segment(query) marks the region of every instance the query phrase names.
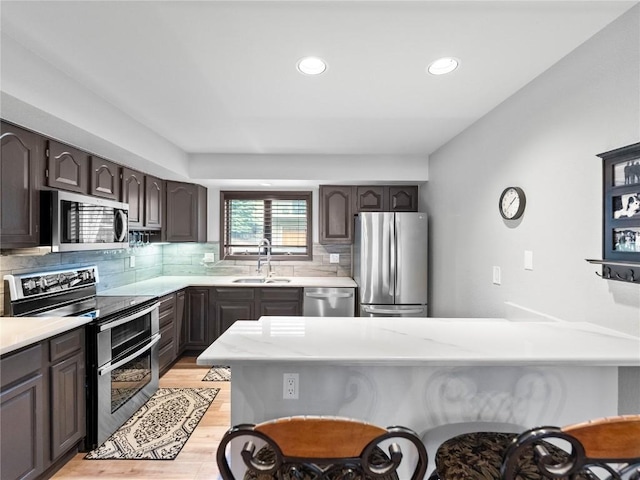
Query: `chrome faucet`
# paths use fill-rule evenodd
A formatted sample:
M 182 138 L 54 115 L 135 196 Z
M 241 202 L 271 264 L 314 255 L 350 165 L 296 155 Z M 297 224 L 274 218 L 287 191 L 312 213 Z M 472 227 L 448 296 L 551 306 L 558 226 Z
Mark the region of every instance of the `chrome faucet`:
M 263 238 L 258 245 L 258 250 L 257 271 L 260 275 L 262 266 L 261 263 L 264 257 L 266 259 L 267 267 L 267 272 L 266 277 L 271 277 L 272 272 L 271 271 L 271 263 L 270 265 L 271 257 L 271 247 L 270 242 L 267 238 Z M 266 251 L 266 258 L 261 254 L 263 246 Z

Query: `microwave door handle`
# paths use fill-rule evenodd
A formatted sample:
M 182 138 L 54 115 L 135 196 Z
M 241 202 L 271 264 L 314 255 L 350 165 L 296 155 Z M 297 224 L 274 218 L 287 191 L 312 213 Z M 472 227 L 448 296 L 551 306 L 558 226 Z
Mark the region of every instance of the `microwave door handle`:
M 126 216 L 123 210 L 116 210 L 116 214 L 114 218 L 114 230 L 116 237 L 116 242 L 124 242 L 125 237 L 128 233 L 128 221 Z M 118 226 L 119 222 L 121 226 L 121 230 L 119 232 Z
M 100 326 L 99 331 L 102 332 L 116 327 L 136 319 L 149 313 L 160 306 L 160 302 L 159 302 L 141 311 L 135 313 L 126 317 L 122 318 Z
M 150 342 L 140 349 L 127 356 L 126 358 L 120 360 L 115 363 L 104 366 L 98 369 L 98 374 L 102 376 L 109 373 L 115 369 L 137 357 L 152 348 L 155 344 L 159 342 L 161 335 L 158 333 L 153 336 Z

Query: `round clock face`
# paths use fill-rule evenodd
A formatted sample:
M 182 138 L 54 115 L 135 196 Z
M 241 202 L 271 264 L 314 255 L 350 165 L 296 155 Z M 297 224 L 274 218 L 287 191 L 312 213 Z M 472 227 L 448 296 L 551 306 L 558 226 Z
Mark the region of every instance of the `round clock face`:
M 526 201 L 524 191 L 518 187 L 508 187 L 503 191 L 499 201 L 499 209 L 502 216 L 508 220 L 513 220 L 521 217 L 524 212 Z

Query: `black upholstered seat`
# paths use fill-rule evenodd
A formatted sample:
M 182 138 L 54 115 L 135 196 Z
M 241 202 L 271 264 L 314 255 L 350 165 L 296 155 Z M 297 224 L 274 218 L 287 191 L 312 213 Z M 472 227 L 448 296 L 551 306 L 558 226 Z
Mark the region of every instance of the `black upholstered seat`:
M 604 478 L 616 479 L 625 478 L 640 478 L 640 415 L 608 418 L 564 427 L 539 427 L 520 434 L 493 432 L 478 432 L 462 434 L 449 439 L 439 447 L 435 457 L 436 469 L 430 478 L 444 480 L 513 480 L 570 479 L 574 480 Z M 605 470 L 609 476 L 601 477 Z M 632 477 L 634 471 L 639 477 Z

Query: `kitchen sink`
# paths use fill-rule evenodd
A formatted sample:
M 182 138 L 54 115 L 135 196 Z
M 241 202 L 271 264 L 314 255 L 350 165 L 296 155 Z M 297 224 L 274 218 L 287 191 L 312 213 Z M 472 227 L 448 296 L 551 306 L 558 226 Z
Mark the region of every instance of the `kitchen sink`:
M 259 284 L 280 283 L 288 283 L 292 280 L 283 278 L 259 278 L 251 277 L 249 278 L 240 278 L 232 281 L 232 283 L 253 284 Z

